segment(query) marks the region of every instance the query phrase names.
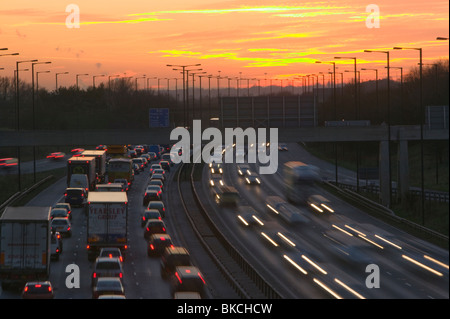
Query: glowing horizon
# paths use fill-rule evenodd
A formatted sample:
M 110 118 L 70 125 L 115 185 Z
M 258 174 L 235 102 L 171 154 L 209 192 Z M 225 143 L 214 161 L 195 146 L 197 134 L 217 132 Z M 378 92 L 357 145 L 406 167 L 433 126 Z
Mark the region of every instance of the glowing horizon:
M 447 1 L 434 1 L 423 3 L 417 0 L 396 2 L 382 0 L 375 4 L 380 8 L 380 28 L 368 28 L 365 23 L 371 13 L 366 11 L 366 5 L 354 0 L 325 2 L 313 1 L 305 3 L 295 2 L 283 6 L 274 1 L 239 0 L 219 1 L 196 0 L 186 3 L 180 0 L 164 3 L 137 0 L 122 4 L 111 4 L 105 0 L 94 1 L 80 0 L 75 3 L 80 9 L 79 28 L 67 28 L 66 20 L 70 13 L 65 11 L 67 6 L 55 0 L 41 0 L 38 4 L 30 0 L 21 0 L 0 5 L 0 47 L 10 49 L 0 54 L 19 52 L 17 57 L 0 56 L 0 76 L 12 76 L 16 61 L 34 59 L 41 61 L 52 61 L 52 65 L 36 67 L 36 71 L 51 70 L 50 75 L 41 75 L 39 84 L 53 90 L 55 72 L 68 71 L 68 75 L 61 76 L 58 80 L 63 86 L 75 85 L 75 75 L 87 73 L 90 77 L 79 77 L 79 84 L 84 88 L 92 84 L 92 76 L 98 74 L 147 77 L 172 78 L 182 76 L 165 65 L 196 64 L 201 62 L 201 68 L 209 74 L 226 76 L 233 78 L 242 74 L 243 78 L 271 79 L 290 78 L 294 75 L 325 73 L 332 68 L 331 64 L 316 64 L 315 61 L 335 61 L 339 71 L 352 69 L 353 60 L 334 60 L 334 56 L 355 56 L 360 68 L 380 68 L 380 79 L 385 73 L 386 60 L 382 55 L 365 53 L 364 49 L 377 50 L 390 50 L 391 66 L 401 66 L 406 70 L 418 65 L 418 54 L 412 50 L 391 50 L 395 46 L 423 48 L 424 64 L 448 58 L 448 41 L 437 41 L 436 37 L 448 37 L 448 17 L 449 5 Z M 372 72 L 361 72 L 362 80 L 373 78 Z M 30 83 L 30 75 L 24 72 L 20 77 Z M 104 82 L 106 78 L 99 78 L 97 83 Z M 155 80 L 150 85 L 155 88 Z

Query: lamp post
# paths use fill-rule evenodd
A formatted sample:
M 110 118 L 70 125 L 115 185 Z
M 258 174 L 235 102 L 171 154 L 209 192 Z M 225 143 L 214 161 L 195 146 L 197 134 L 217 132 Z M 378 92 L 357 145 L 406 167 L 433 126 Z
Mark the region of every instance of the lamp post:
M 34 91 L 35 93 L 34 84 L 34 65 L 39 64 L 52 64 L 50 63 L 52 62 L 49 61 L 45 62 L 38 62 L 32 63 L 32 129 L 35 130 L 35 96 Z M 37 147 L 33 146 L 33 178 L 35 184 L 36 182 L 36 148 Z
M 378 80 L 378 69 L 374 68 L 373 69 L 367 68 L 361 68 L 361 70 L 368 71 L 375 71 L 375 75 L 376 81 L 375 86 L 376 84 L 376 109 L 379 110 L 379 97 Z
M 425 222 L 425 198 L 424 175 L 424 138 L 423 140 L 424 120 L 425 112 L 423 102 L 423 69 L 422 52 L 422 48 L 416 48 L 394 47 L 393 50 L 402 50 L 406 49 L 411 50 L 415 50 L 419 51 L 419 86 L 420 84 L 419 93 L 419 101 L 420 117 L 419 115 L 420 123 L 420 133 L 421 163 L 421 202 L 422 220 L 422 224 L 426 223 Z
M 100 75 L 94 75 L 93 78 L 93 88 L 95 89 L 96 88 L 95 83 L 95 78 L 98 77 L 103 77 L 107 75 L 102 74 Z
M 114 77 L 118 77 L 121 75 L 117 74 L 116 75 L 112 75 L 108 76 L 108 89 L 111 93 L 111 78 Z
M 187 95 L 186 82 L 186 78 L 185 74 L 186 68 L 195 66 L 199 66 L 202 64 L 183 65 L 176 65 L 168 64 L 165 66 L 172 67 L 180 67 L 182 71 L 183 75 L 183 105 L 184 121 L 184 125 L 186 128 L 187 124 L 187 98 L 186 93 Z M 173 69 L 176 70 L 180 70 L 178 69 Z
M 20 116 L 19 95 L 19 64 L 22 63 L 32 62 L 36 62 L 39 60 L 33 59 L 35 60 L 17 61 L 16 62 L 16 102 L 17 122 L 17 131 L 20 131 Z M 18 165 L 18 183 L 19 191 L 21 191 L 21 165 L 20 152 L 20 148 L 18 145 L 17 149 Z
M 208 72 L 204 71 L 202 72 L 195 72 L 191 73 L 192 79 L 192 102 L 193 102 L 192 106 L 193 112 L 193 117 L 191 118 L 195 119 L 195 75 L 198 74 L 204 74 Z M 200 88 L 201 90 L 201 87 Z
M 336 122 L 337 120 L 337 113 L 336 94 L 336 64 L 337 63 L 333 62 L 315 61 L 315 63 L 328 63 L 333 65 L 333 91 L 334 111 L 334 116 Z M 335 179 L 336 187 L 338 184 L 338 175 L 337 152 L 337 142 L 334 143 L 335 149 Z
M 87 76 L 90 74 L 76 74 L 76 88 L 78 92 L 79 88 L 79 79 L 78 81 L 79 76 Z
M 55 76 L 55 93 L 58 89 L 58 75 L 67 74 L 70 72 L 63 72 L 61 73 L 56 73 Z
M 391 142 L 391 127 L 390 92 L 390 66 L 389 51 L 366 50 L 364 50 L 364 52 L 369 53 L 379 53 L 386 54 L 387 60 L 387 113 L 386 118 L 387 116 L 388 136 L 388 159 L 389 181 L 389 186 L 388 184 L 389 195 L 388 200 L 387 207 L 390 207 L 392 203 L 392 180 L 390 148 Z
M 354 91 L 355 99 L 355 119 L 358 120 L 359 118 L 359 111 L 358 100 L 358 96 L 357 91 L 358 93 L 357 78 L 357 58 L 355 57 L 333 57 L 336 59 L 350 59 L 354 60 L 354 83 L 355 87 Z
M 202 107 L 203 109 L 202 92 L 202 78 L 205 77 L 210 77 L 207 75 L 199 75 L 199 82 L 200 98 L 200 107 L 199 105 L 200 111 L 200 120 L 202 120 L 203 114 Z M 207 72 L 203 72 L 201 73 L 205 73 Z
M 140 77 L 136 77 L 135 80 L 135 92 L 137 92 L 138 88 L 138 79 L 144 79 L 144 84 L 145 82 L 146 75 L 144 73 L 144 75 Z

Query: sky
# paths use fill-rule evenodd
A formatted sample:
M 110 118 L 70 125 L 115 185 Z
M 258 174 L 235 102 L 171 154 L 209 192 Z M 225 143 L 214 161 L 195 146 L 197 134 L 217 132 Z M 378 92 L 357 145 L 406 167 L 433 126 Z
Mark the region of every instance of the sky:
M 252 79 L 252 85 L 266 85 L 270 80 L 292 80 L 303 75 L 332 71 L 332 62 L 336 63 L 336 72 L 345 72 L 345 81 L 352 80 L 355 57 L 358 68 L 378 69 L 380 78 L 384 77 L 387 54 L 380 52 L 367 53 L 363 50 L 389 51 L 391 67 L 404 67 L 404 73 L 419 62 L 419 50 L 392 50 L 397 46 L 408 48 L 423 48 L 423 63 L 433 63 L 440 59 L 448 59 L 449 41 L 437 41 L 436 37 L 449 37 L 449 1 L 387 0 L 360 1 L 226 0 L 200 0 L 180 1 L 131 0 L 125 1 L 107 0 L 0 0 L 0 49 L 9 48 L 0 52 L 0 76 L 13 76 L 16 62 L 36 59 L 40 62 L 52 61 L 47 65 L 34 65 L 35 71 L 51 71 L 39 75 L 39 86 L 54 90 L 57 73 L 69 72 L 58 76 L 58 85 L 75 86 L 77 74 L 90 74 L 77 77 L 81 88 L 93 85 L 94 75 L 96 84 L 108 81 L 108 76 L 137 78 L 139 87 L 156 86 L 157 79 L 182 78 L 181 72 L 166 65 L 190 65 L 187 69 L 209 75 L 232 78 L 233 86 L 235 78 Z M 361 80 L 374 79 L 374 72 L 361 70 Z M 31 82 L 30 71 L 22 71 L 19 78 Z M 399 71 L 394 69 L 390 71 L 393 78 L 399 77 Z M 31 63 L 21 63 L 20 68 L 31 68 Z M 4 55 L 18 52 L 19 56 Z M 337 60 L 336 55 L 345 58 Z

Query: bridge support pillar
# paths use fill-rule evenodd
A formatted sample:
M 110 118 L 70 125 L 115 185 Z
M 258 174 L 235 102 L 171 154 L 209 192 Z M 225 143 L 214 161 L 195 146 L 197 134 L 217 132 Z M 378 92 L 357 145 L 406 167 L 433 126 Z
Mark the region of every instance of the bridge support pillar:
M 398 166 L 397 164 L 398 170 L 398 195 L 402 203 L 406 203 L 409 190 L 409 168 L 408 145 L 408 140 L 400 140 L 398 144 Z
M 390 174 L 389 163 L 389 141 L 380 141 L 379 148 L 379 173 L 380 193 L 379 195 L 381 200 L 381 204 L 387 207 L 390 207 L 390 189 L 389 185 L 390 181 L 389 174 Z

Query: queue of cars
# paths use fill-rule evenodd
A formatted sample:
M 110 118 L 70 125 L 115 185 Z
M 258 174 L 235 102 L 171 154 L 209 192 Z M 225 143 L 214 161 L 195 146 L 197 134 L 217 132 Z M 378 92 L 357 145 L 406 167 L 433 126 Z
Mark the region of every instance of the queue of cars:
M 166 208 L 163 199 L 163 194 L 168 180 L 167 176 L 172 165 L 169 161 L 161 159 L 157 164 L 150 165 L 151 161 L 157 158 L 151 154 L 142 158 L 143 168 L 141 172 L 145 172 L 147 167 L 151 165 L 149 180 L 143 202 L 144 207 L 140 222 L 143 229 L 146 242 L 147 256 L 160 259 L 161 278 L 169 281 L 173 298 L 200 298 L 205 297 L 206 289 L 206 283 L 199 269 L 193 265 L 189 253 L 186 248 L 175 245 L 163 220 L 166 216 Z M 118 247 L 102 248 L 93 265 L 93 270 L 91 276 L 91 284 L 92 298 L 99 299 L 125 299 L 125 292 L 123 280 L 124 276 L 124 257 Z M 57 261 L 63 251 L 63 238 L 70 237 L 72 233 L 72 207 L 78 206 L 83 208 L 86 203 L 88 192 L 83 188 L 67 188 L 62 203 L 58 203 L 51 209 L 51 258 Z M 54 298 L 53 288 L 48 280 L 38 282 L 28 282 L 22 292 L 22 298 Z M 116 179 L 112 184 L 97 184 L 95 192 L 107 191 L 128 191 L 128 183 L 124 183 Z

